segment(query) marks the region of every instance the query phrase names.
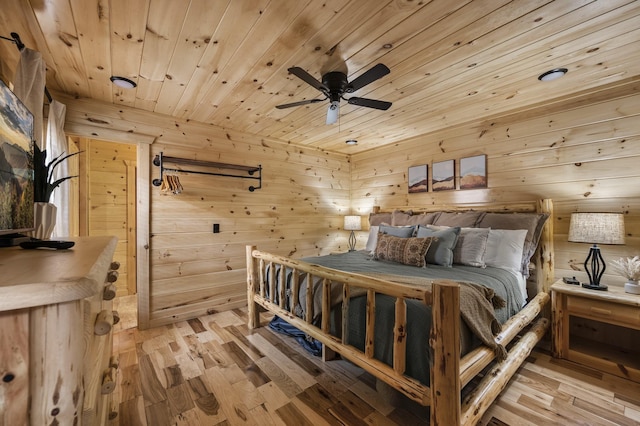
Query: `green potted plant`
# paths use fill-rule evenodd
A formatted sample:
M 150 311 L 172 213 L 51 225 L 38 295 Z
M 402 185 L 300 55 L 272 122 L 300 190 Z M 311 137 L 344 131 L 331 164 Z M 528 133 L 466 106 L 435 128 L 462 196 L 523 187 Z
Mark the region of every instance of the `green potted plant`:
M 47 163 L 46 158 L 46 150 L 42 150 L 34 143 L 34 154 L 33 158 L 34 164 L 34 215 L 35 229 L 33 233 L 34 237 L 40 239 L 49 239 L 55 226 L 57 208 L 54 204 L 50 203 L 51 196 L 54 190 L 67 180 L 78 176 L 68 176 L 57 179 L 54 178 L 54 172 L 57 166 L 70 157 L 79 154 L 80 152 L 68 154 L 63 153 L 56 157 Z

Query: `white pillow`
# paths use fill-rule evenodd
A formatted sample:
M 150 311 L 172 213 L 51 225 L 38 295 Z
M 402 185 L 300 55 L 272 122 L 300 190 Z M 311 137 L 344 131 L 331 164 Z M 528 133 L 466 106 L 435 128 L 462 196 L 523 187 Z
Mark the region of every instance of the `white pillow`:
M 379 230 L 379 226 L 375 225 L 371 225 L 373 226 L 370 226 L 370 230 L 367 242 L 366 243 L 365 249 L 371 253 L 373 254 L 375 251 L 377 244 L 377 239 Z
M 521 272 L 522 257 L 524 244 L 527 233 L 527 229 L 521 230 L 490 229 L 489 233 L 486 251 L 484 259 L 486 266 L 490 266 L 513 271 L 517 273 Z

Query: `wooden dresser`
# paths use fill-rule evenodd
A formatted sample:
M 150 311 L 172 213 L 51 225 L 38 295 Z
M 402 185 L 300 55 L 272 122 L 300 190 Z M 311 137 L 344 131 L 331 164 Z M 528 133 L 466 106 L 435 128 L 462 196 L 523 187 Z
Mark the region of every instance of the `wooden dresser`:
M 117 363 L 111 359 L 114 316 L 110 302 L 114 295 L 112 283 L 117 277 L 116 265 L 112 260 L 116 245 L 116 237 L 82 237 L 71 239 L 77 243 L 70 250 L 26 250 L 16 247 L 0 249 L 0 425 L 37 425 L 54 424 L 99 425 L 104 424 L 109 414 L 110 391 L 115 387 Z

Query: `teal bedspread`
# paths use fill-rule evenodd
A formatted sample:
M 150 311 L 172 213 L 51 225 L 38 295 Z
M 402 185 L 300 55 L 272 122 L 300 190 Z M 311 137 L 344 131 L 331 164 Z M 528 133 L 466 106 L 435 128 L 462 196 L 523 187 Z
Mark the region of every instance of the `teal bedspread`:
M 517 279 L 510 272 L 496 268 L 481 268 L 459 265 L 450 268 L 429 264 L 425 269 L 391 262 L 374 260 L 367 251 L 355 251 L 341 254 L 301 259 L 309 263 L 349 272 L 361 273 L 375 276 L 376 273 L 417 277 L 423 277 L 427 281 L 435 279 L 448 279 L 456 281 L 477 283 L 493 289 L 496 294 L 506 301 L 506 307 L 496 309 L 496 317 L 501 324 L 519 311 L 525 302 L 518 288 Z M 428 385 L 429 379 L 430 348 L 428 342 L 431 323 L 431 308 L 418 301 L 407 300 L 407 347 L 406 374 Z M 376 308 L 374 357 L 392 366 L 393 358 L 393 329 L 395 314 L 395 299 L 384 295 L 376 294 Z M 351 299 L 349 313 L 349 344 L 364 351 L 366 315 L 366 296 L 358 296 Z M 467 326 L 461 320 L 461 350 L 463 354 L 480 344 L 479 340 L 472 334 Z M 341 326 L 341 309 L 332 309 L 331 331 L 337 337 Z M 306 297 L 306 282 L 302 282 L 299 297 L 300 304 L 295 308 L 298 315 L 303 316 Z M 319 313 L 319 299 L 316 297 L 314 312 Z M 331 294 L 340 292 L 337 286 Z M 320 283 L 316 282 L 313 286 L 319 289 Z M 288 274 L 288 285 L 292 274 Z M 319 315 L 314 319 L 319 322 Z

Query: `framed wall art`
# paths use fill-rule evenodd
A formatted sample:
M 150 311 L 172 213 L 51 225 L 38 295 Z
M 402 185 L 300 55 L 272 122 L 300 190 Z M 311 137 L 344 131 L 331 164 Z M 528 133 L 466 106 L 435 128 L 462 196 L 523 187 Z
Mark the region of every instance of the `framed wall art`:
M 486 155 L 478 155 L 476 156 L 468 157 L 460 159 L 460 189 L 464 189 L 487 188 L 487 178 Z
M 414 166 L 408 168 L 408 193 L 413 193 L 428 192 L 428 165 L 424 165 Z
M 432 165 L 432 191 L 452 190 L 455 189 L 455 173 L 454 160 L 447 160 L 440 162 L 434 162 Z

